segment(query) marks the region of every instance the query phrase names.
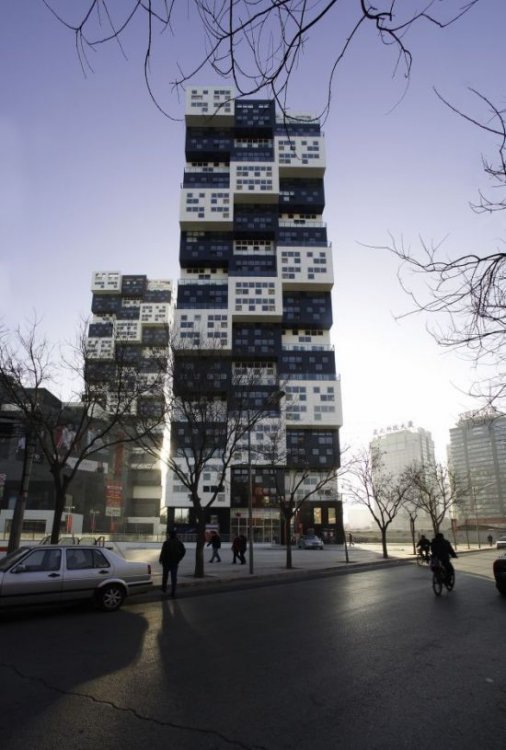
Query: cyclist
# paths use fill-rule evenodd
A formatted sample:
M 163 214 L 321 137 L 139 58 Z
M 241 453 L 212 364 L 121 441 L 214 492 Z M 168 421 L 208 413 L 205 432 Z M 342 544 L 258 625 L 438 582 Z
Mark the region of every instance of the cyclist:
M 451 544 L 444 536 L 441 532 L 438 532 L 430 544 L 432 556 L 440 561 L 444 568 L 446 573 L 446 577 L 449 578 L 454 574 L 454 568 L 449 558 L 458 558 Z
M 430 541 L 422 534 L 416 546 L 420 554 L 424 560 L 428 560 L 430 551 L 431 545 Z

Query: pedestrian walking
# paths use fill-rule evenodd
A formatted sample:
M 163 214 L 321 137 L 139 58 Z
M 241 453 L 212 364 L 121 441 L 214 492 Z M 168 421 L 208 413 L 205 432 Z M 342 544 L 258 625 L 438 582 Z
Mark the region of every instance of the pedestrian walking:
M 487 538 L 488 542 L 490 547 L 492 547 L 493 542 L 493 538 L 492 534 L 489 534 Z
M 239 535 L 239 556 L 241 564 L 245 564 L 246 563 L 245 554 L 247 547 L 247 540 L 244 534 L 240 534 L 242 535 Z
M 350 534 L 349 532 L 348 537 L 349 546 L 353 546 L 354 544 L 353 536 L 351 532 Z
M 211 563 L 215 561 L 222 562 L 219 554 L 219 550 L 221 547 L 221 540 L 217 532 L 213 531 L 210 540 L 207 544 L 207 546 L 212 546 L 213 551 L 212 556 L 210 560 Z
M 171 595 L 174 599 L 176 595 L 177 579 L 178 565 L 183 558 L 186 552 L 185 545 L 178 539 L 175 531 L 171 530 L 167 535 L 166 541 L 164 541 L 160 554 L 159 561 L 162 566 L 162 591 L 166 593 L 168 578 L 170 572 L 171 584 Z
M 233 559 L 232 563 L 235 564 L 238 558 L 240 562 L 240 540 L 239 536 L 236 536 L 233 541 L 231 549 L 232 549 L 233 555 Z

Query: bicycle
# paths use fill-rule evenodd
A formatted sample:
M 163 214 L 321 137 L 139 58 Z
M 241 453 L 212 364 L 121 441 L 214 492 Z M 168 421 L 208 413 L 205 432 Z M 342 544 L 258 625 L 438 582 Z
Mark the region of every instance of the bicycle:
M 430 566 L 430 557 L 429 553 L 425 553 L 421 551 L 418 551 L 416 558 L 416 562 L 419 567 L 421 567 Z
M 436 596 L 440 596 L 444 585 L 449 592 L 453 589 L 455 582 L 455 573 L 453 572 L 448 573 L 445 567 L 441 562 L 442 561 L 433 558 L 431 561 L 431 568 L 433 573 L 432 584 L 433 591 Z

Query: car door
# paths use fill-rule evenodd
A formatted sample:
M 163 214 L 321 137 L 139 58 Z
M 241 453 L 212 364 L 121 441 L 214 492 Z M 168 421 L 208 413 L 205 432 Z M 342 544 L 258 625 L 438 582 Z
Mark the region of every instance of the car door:
M 4 572 L 2 585 L 1 606 L 17 605 L 40 604 L 56 601 L 60 598 L 62 590 L 62 553 L 60 548 L 36 547 L 18 563 L 14 564 L 10 569 Z
M 92 596 L 101 582 L 113 575 L 113 569 L 109 561 L 100 549 L 94 548 L 82 548 L 78 546 L 65 549 L 65 564 L 63 584 L 63 593 L 66 598 L 86 598 Z

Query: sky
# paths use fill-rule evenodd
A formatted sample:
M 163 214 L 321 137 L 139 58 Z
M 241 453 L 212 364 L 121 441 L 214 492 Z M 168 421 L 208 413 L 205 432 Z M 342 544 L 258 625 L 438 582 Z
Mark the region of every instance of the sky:
M 482 168 L 482 157 L 495 158 L 497 141 L 455 115 L 436 98 L 434 87 L 459 107 L 474 114 L 481 113 L 468 87 L 476 88 L 500 106 L 504 106 L 506 4 L 501 0 L 483 0 L 453 27 L 442 31 L 421 22 L 407 38 L 414 60 L 409 82 L 396 70 L 395 50 L 381 45 L 371 28 L 360 34 L 337 70 L 330 114 L 324 125 L 327 157 L 325 219 L 334 254 L 333 339 L 342 386 L 344 424 L 341 443 L 357 448 L 368 443 L 375 430 L 411 422 L 432 432 L 439 458 L 444 458 L 449 432 L 461 413 L 478 405 L 465 394 L 476 375 L 469 361 L 439 348 L 426 329 L 433 321 L 421 315 L 398 319 L 411 305 L 398 283 L 396 258 L 382 248 L 394 237 L 417 251 L 421 240 L 441 242 L 447 255 L 491 252 L 500 247 L 505 236 L 503 215 L 475 215 L 469 205 L 488 184 Z M 141 30 L 133 27 L 122 52 L 117 45 L 103 46 L 91 56 L 94 71 L 83 74 L 71 35 L 39 1 L 3 0 L 0 12 L 0 317 L 11 329 L 37 316 L 42 330 L 54 342 L 72 339 L 81 319 L 90 316 L 92 271 L 112 270 L 178 280 L 179 194 L 184 168 L 184 101 L 169 88 L 171 63 L 198 48 L 198 33 L 169 38 L 170 54 L 160 54 L 152 70 L 160 100 L 178 120 L 164 117 L 149 98 L 143 79 Z M 321 73 L 337 31 L 329 22 L 308 43 L 295 75 L 289 103 L 292 112 L 320 111 L 327 90 Z M 202 85 L 222 83 L 203 71 L 193 84 Z M 351 14 L 356 0 L 346 0 Z

